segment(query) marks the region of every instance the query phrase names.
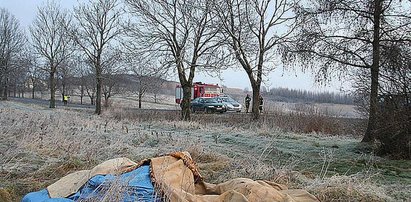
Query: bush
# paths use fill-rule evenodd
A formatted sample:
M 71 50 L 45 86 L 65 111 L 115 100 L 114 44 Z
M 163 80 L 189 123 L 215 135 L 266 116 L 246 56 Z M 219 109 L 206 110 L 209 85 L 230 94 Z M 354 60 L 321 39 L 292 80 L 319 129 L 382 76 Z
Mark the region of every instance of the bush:
M 378 155 L 388 155 L 396 159 L 411 159 L 411 111 L 409 107 L 404 108 L 396 109 L 391 108 L 382 110 L 377 119 L 376 140 L 380 142 L 379 148 L 377 152 Z

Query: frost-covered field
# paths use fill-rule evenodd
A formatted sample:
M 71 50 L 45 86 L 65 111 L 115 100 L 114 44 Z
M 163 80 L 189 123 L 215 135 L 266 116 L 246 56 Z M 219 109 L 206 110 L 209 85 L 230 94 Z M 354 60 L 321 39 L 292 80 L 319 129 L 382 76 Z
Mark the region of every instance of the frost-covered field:
M 357 112 L 354 105 L 349 105 L 326 103 L 299 103 L 277 102 L 266 100 L 264 104 L 264 111 L 269 112 L 298 113 L 302 112 L 305 113 L 317 113 L 335 117 L 356 118 L 362 118 L 362 115 Z M 175 97 L 172 95 L 166 95 L 162 94 L 155 96 L 152 94 L 146 93 L 143 98 L 142 109 L 167 109 L 172 110 L 179 109 L 179 105 L 175 103 Z M 138 108 L 138 97 L 134 95 L 116 95 L 109 99 L 111 107 L 121 107 Z M 70 98 L 69 103 L 76 104 L 80 104 L 80 97 L 73 94 Z M 39 99 L 46 100 L 50 97 L 48 93 L 41 93 L 37 92 L 35 97 Z M 243 95 L 235 94 L 236 100 L 243 105 L 243 110 L 245 112 Z M 90 99 L 86 95 L 83 99 L 83 104 L 90 105 Z M 57 103 L 61 102 L 61 95 L 57 93 L 56 97 Z
M 407 161 L 393 161 L 373 156 L 369 149 L 359 144 L 359 139 L 348 136 L 332 136 L 314 133 L 304 134 L 293 133 L 261 123 L 229 124 L 216 120 L 222 116 L 218 114 L 194 115 L 194 121 L 188 122 L 178 121 L 178 111 L 160 112 L 150 111 L 150 121 L 146 121 L 148 115 L 137 110 L 130 112 L 123 111 L 121 107 L 113 107 L 104 111 L 102 116 L 93 115 L 93 109 L 62 107 L 50 109 L 43 105 L 21 103 L 14 101 L 0 102 L 0 197 L 0 201 L 10 198 L 15 201 L 28 192 L 41 189 L 63 176 L 76 170 L 88 169 L 105 160 L 117 157 L 127 157 L 135 161 L 174 151 L 189 151 L 198 165 L 202 174 L 207 182 L 219 182 L 236 177 L 244 177 L 270 180 L 285 184 L 293 188 L 305 188 L 323 201 L 406 201 L 411 194 L 411 163 Z M 173 105 L 163 104 L 164 108 L 169 107 L 173 110 Z M 123 106 L 136 105 L 131 101 Z M 175 116 L 175 120 L 163 118 Z

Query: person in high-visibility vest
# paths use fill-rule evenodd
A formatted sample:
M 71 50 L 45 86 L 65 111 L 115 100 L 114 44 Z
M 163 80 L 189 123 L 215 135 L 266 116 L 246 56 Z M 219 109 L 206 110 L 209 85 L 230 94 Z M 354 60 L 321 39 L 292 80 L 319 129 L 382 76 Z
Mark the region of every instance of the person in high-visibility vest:
M 63 97 L 63 101 L 64 105 L 67 105 L 69 97 L 70 96 L 64 95 Z

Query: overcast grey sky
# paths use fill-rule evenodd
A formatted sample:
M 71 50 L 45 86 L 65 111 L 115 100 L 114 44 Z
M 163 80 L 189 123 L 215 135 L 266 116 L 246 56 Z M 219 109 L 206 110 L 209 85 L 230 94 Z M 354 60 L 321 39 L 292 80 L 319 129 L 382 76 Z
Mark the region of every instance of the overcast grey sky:
M 334 81 L 327 86 L 321 86 L 314 83 L 314 79 L 310 73 L 304 73 L 300 71 L 285 71 L 281 68 L 278 68 L 270 74 L 263 85 L 270 88 L 277 87 L 285 87 L 293 89 L 301 89 L 315 91 L 338 91 L 342 87 L 345 89 L 349 88 L 349 84 L 345 83 L 343 84 L 338 81 Z M 0 7 L 5 8 L 17 18 L 24 29 L 28 32 L 28 27 L 35 17 L 38 5 L 39 7 L 47 0 L 0 0 Z M 223 72 L 222 76 L 222 80 L 208 76 L 204 73 L 198 72 L 194 80 L 206 83 L 216 83 L 230 87 L 234 87 L 242 89 L 247 88 L 251 89 L 247 75 L 242 69 L 234 70 L 230 69 Z M 77 4 L 78 0 L 59 0 L 61 7 L 66 8 L 71 8 Z

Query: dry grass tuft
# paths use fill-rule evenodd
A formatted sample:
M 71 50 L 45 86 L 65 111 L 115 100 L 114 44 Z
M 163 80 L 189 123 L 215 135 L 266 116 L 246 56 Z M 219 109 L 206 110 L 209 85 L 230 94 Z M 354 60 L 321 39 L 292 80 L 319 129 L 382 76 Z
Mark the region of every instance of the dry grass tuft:
M 193 160 L 198 163 L 207 163 L 219 161 L 224 160 L 228 160 L 222 156 L 222 155 L 215 152 L 207 152 L 201 145 L 197 146 L 193 145 L 186 149 L 190 154 Z
M 193 130 L 202 129 L 206 126 L 204 124 L 199 122 L 193 121 L 188 121 L 190 122 L 184 121 L 168 121 L 164 122 L 163 120 L 163 124 L 168 124 L 166 125 L 172 124 L 174 129 Z
M 9 190 L 2 188 L 0 188 L 0 201 L 5 202 L 11 202 L 13 201 L 12 194 L 9 193 Z
M 322 180 L 317 179 L 312 181 L 310 185 L 307 186 L 307 190 L 314 194 L 322 201 L 368 201 L 372 202 L 377 201 L 394 201 L 388 194 L 384 188 L 384 187 L 378 185 L 373 182 L 367 177 L 362 176 L 359 174 L 354 174 L 356 175 L 342 176 L 336 175 L 326 179 Z
M 221 172 L 228 168 L 230 160 L 228 157 L 222 155 L 215 152 L 209 151 L 205 151 L 205 150 L 201 145 L 197 146 L 192 145 L 194 146 L 191 146 L 186 149 L 190 154 L 192 158 L 197 164 L 202 175 L 206 181 L 212 181 L 218 178 L 220 172 Z

